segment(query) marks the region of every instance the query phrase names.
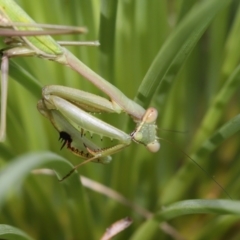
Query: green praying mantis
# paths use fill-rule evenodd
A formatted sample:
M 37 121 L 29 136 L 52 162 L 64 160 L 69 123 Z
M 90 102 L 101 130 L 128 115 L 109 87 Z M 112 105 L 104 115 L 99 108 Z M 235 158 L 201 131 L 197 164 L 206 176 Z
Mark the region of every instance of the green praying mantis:
M 2 26 L 0 35 L 6 37 L 6 44 L 9 46 L 1 51 L 2 55 L 1 71 L 2 71 L 1 115 L 0 138 L 3 142 L 5 136 L 6 118 L 7 85 L 9 58 L 23 56 L 36 56 L 45 59 L 54 61 L 67 66 L 75 71 L 84 77 L 107 95 L 109 99 L 104 98 L 87 92 L 63 86 L 52 85 L 44 87 L 42 91 L 42 99 L 38 102 L 37 107 L 41 114 L 48 119 L 59 133 L 59 138 L 63 143 L 61 149 L 65 146 L 73 153 L 86 160 L 76 166 L 66 177 L 81 165 L 87 162 L 94 161 L 102 163 L 109 163 L 111 160 L 111 155 L 120 151 L 134 142 L 144 145 L 150 152 L 157 152 L 160 147 L 156 133 L 157 127 L 155 123 L 158 115 L 157 109 L 151 107 L 146 110 L 132 100 L 127 97 L 117 88 L 98 75 L 83 63 L 69 51 L 65 48 L 63 43 L 57 43 L 49 34 L 58 34 L 72 32 L 85 32 L 85 28 L 80 28 L 66 29 L 62 28 L 52 31 L 41 29 L 49 26 L 36 24 L 13 0 L 0 0 L 0 25 Z M 133 120 L 136 124 L 135 129 L 129 134 L 95 117 L 91 113 L 105 113 L 127 113 Z M 86 132 L 108 138 L 118 140 L 118 144 L 109 147 L 101 148 L 90 139 L 85 136 Z
M 86 33 L 86 28 L 43 24 L 37 24 L 12 0 L 0 0 L 0 27 L 1 25 L 0 36 L 5 37 L 5 42 L 8 46 L 1 50 L 2 59 L 1 66 L 1 108 L 0 131 L 0 142 L 5 139 L 6 119 L 7 93 L 8 72 L 9 58 L 23 56 L 36 56 L 40 58 L 57 62 L 70 68 L 84 77 L 98 88 L 110 98 L 108 99 L 83 91 L 63 86 L 52 85 L 44 87 L 42 91 L 42 99 L 38 102 L 37 107 L 41 114 L 48 119 L 59 133 L 59 138 L 62 142 L 61 150 L 65 145 L 72 153 L 86 160 L 76 166 L 65 176 L 60 180 L 63 180 L 69 176 L 79 167 L 83 164 L 93 161 L 103 163 L 108 163 L 112 160 L 111 155 L 120 151 L 134 142 L 144 145 L 150 152 L 158 152 L 160 145 L 157 135 L 157 129 L 156 122 L 158 115 L 157 109 L 151 107 L 146 110 L 135 102 L 128 98 L 117 88 L 101 77 L 84 64 L 63 46 L 70 44 L 63 42 L 56 42 L 50 35 L 58 34 L 79 33 Z M 95 117 L 91 113 L 105 113 L 127 113 L 133 120 L 136 124 L 135 129 L 129 134 Z M 101 148 L 90 139 L 85 136 L 86 132 L 104 137 L 118 140 L 118 144 L 110 147 Z M 182 151 L 190 159 L 203 171 L 231 198 L 221 185 L 211 176 L 196 162 L 192 158 Z M 70 45 L 98 46 L 98 42 L 71 42 Z M 52 30 L 42 30 L 47 28 Z

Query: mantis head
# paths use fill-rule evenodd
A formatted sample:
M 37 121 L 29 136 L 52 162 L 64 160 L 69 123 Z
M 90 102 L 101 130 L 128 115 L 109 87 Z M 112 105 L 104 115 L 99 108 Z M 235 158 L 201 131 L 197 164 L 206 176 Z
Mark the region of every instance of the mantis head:
M 149 151 L 153 152 L 157 152 L 160 148 L 160 143 L 158 142 L 158 138 L 156 135 L 156 131 L 157 127 L 155 123 L 158 115 L 158 111 L 154 108 L 152 107 L 147 109 L 141 120 L 142 121 L 137 122 L 137 126 L 135 130 L 131 133 L 131 136 L 133 140 L 134 141 L 141 144 L 145 145 Z

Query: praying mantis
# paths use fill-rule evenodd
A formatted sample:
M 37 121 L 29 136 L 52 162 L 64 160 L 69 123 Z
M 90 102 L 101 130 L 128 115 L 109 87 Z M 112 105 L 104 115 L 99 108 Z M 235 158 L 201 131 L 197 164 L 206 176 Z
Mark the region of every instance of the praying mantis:
M 75 56 L 64 47 L 55 41 L 50 35 L 50 30 L 44 30 L 40 27 L 46 27 L 35 23 L 13 0 L 0 0 L 0 24 L 9 29 L 1 29 L 0 36 L 7 36 L 7 41 L 8 47 L 2 50 L 2 59 L 1 68 L 2 74 L 1 113 L 0 140 L 4 140 L 6 124 L 5 124 L 7 92 L 7 83 L 9 58 L 23 56 L 35 56 L 56 62 L 66 66 L 77 72 L 93 84 L 109 97 L 109 99 L 104 98 L 84 91 L 63 86 L 53 85 L 45 86 L 42 91 L 42 99 L 37 103 L 37 107 L 40 113 L 48 119 L 59 133 L 59 138 L 63 143 L 61 149 L 65 146 L 73 153 L 86 160 L 74 167 L 70 174 L 81 165 L 87 162 L 94 161 L 102 163 L 109 163 L 111 160 L 111 155 L 120 151 L 134 142 L 144 145 L 150 152 L 157 152 L 160 147 L 156 131 L 157 130 L 156 121 L 158 114 L 157 110 L 151 107 L 146 110 L 138 104 L 124 95 L 121 91 L 97 74 L 84 64 Z M 120 113 L 124 112 L 130 116 L 136 124 L 135 129 L 129 134 L 95 117 L 90 113 Z M 105 148 L 101 148 L 90 139 L 85 136 L 86 132 L 108 138 L 118 140 L 118 144 Z M 84 28 L 70 30 L 84 33 Z M 59 34 L 68 30 L 61 29 Z

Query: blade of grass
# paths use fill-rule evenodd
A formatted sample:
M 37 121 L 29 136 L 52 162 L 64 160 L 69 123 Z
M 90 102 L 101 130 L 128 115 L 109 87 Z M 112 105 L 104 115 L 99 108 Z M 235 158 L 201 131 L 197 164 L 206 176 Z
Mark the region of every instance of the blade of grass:
M 239 34 L 240 22 L 240 6 L 239 4 L 237 11 L 231 30 L 226 43 L 225 55 L 226 55 L 224 60 L 225 60 L 223 64 L 222 70 L 224 78 L 229 76 L 239 62 L 240 56 L 240 48 L 238 38 Z
M 161 109 L 161 106 L 164 102 L 164 100 L 176 75 L 182 66 L 184 62 L 189 55 L 193 48 L 208 26 L 216 14 L 224 7 L 230 2 L 230 0 L 224 1 L 219 2 L 218 0 L 210 0 L 206 1 L 203 1 L 195 5 L 190 12 L 180 23 L 162 47 L 156 57 L 144 78 L 139 88 L 138 93 L 135 99 L 138 102 L 146 108 L 149 104 L 153 96 L 158 88 L 158 105 Z
M 104 0 L 105 1 L 101 1 L 101 10 L 100 27 L 99 31 L 100 51 L 100 58 L 99 62 L 100 64 L 101 74 L 105 79 L 109 79 L 113 84 L 114 82 L 114 65 L 115 50 L 114 52 L 115 44 L 115 39 L 116 21 L 117 11 L 118 1 Z
M 37 98 L 39 98 L 41 91 L 42 86 L 40 82 L 35 79 L 37 78 L 34 77 L 22 67 L 16 63 L 11 61 L 10 62 L 10 76 L 14 79 L 24 87 L 30 92 Z
M 33 240 L 33 238 L 32 238 L 22 231 L 12 226 L 7 225 L 3 224 L 0 224 L 0 233 L 1 239 L 14 240 Z
M 170 220 L 180 216 L 191 214 L 207 214 L 205 213 L 214 214 L 231 214 L 240 216 L 240 201 L 224 200 L 187 200 L 183 201 L 177 202 L 166 207 L 162 210 L 156 213 L 153 218 L 149 220 L 142 224 L 130 239 L 133 240 L 138 240 L 145 239 L 143 240 L 151 239 L 158 229 L 159 222 Z
M 199 127 L 193 142 L 192 145 L 192 152 L 194 152 L 203 140 L 207 138 L 213 131 L 220 119 L 224 112 L 223 110 L 229 101 L 232 96 L 237 90 L 239 86 L 240 82 L 240 65 L 238 65 L 238 66 L 233 72 L 222 87 L 209 107 L 208 111 L 205 115 L 200 127 Z
M 68 161 L 61 157 L 57 155 L 50 152 L 37 152 L 23 155 L 13 160 L 1 171 L 0 178 L 0 206 L 2 206 L 6 200 L 7 195 L 11 189 L 15 187 L 24 180 L 31 170 L 44 166 L 47 166 L 54 169 L 57 175 L 60 179 L 68 173 L 73 167 Z M 68 206 L 71 223 L 72 232 L 73 236 L 79 236 L 83 235 L 92 238 L 92 233 L 89 229 L 90 214 L 89 214 L 84 192 L 83 191 L 78 178 L 78 174 L 73 174 L 73 175 L 61 183 L 64 187 L 67 193 L 68 199 Z M 80 217 L 83 213 L 84 219 Z

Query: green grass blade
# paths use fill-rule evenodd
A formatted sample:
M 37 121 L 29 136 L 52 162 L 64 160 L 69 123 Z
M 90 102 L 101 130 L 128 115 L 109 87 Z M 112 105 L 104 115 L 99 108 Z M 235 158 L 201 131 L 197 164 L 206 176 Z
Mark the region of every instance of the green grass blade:
M 100 64 L 101 74 L 105 79 L 109 79 L 113 84 L 114 80 L 114 65 L 115 50 L 114 52 L 115 40 L 116 21 L 117 9 L 118 1 L 104 0 L 105 1 L 101 1 L 101 14 L 99 34 L 100 48 Z
M 7 225 L 1 224 L 0 227 L 0 235 L 1 239 L 14 240 L 32 240 L 32 238 L 27 235 L 27 234 L 20 230 L 14 227 Z
M 72 168 L 72 165 L 68 161 L 61 157 L 57 155 L 50 152 L 40 152 L 36 153 L 30 153 L 16 158 L 1 171 L 0 178 L 0 183 L 5 183 L 0 185 L 0 206 L 3 205 L 10 190 L 14 188 L 22 182 L 30 172 L 32 170 L 36 168 L 46 167 L 53 168 L 56 172 L 59 178 L 60 179 L 66 175 Z M 85 201 L 83 192 L 80 184 L 79 179 L 77 174 L 74 174 L 61 183 L 65 187 L 66 193 L 67 191 L 69 201 L 70 201 L 68 206 L 71 219 L 71 223 L 72 233 L 75 236 L 81 236 L 82 234 L 86 236 L 92 236 L 92 232 L 88 231 L 89 217 L 82 219 L 80 214 L 84 214 L 86 216 L 90 216 L 89 213 L 85 213 L 88 208 Z
M 226 45 L 225 54 L 226 54 L 222 69 L 224 77 L 226 76 L 228 77 L 232 72 L 239 62 L 240 56 L 239 51 L 240 53 L 240 47 L 238 43 L 239 30 L 240 24 L 240 6 L 238 6 L 238 7 L 235 19 L 227 40 Z
M 142 83 L 139 88 L 136 100 L 138 102 L 145 107 L 148 106 L 154 93 L 155 93 L 158 88 L 158 97 L 162 102 L 158 101 L 158 105 L 162 105 L 164 99 L 167 94 L 174 79 L 179 70 L 197 42 L 204 32 L 212 20 L 215 15 L 231 1 L 225 1 L 211 0 L 209 1 L 203 1 L 195 6 L 190 12 L 180 23 L 162 47 L 157 55 L 155 59 L 144 78 Z
M 238 215 L 240 218 L 240 202 L 238 201 L 227 200 L 223 200 L 219 199 L 221 200 L 188 200 L 174 203 L 169 206 L 165 207 L 164 210 L 163 210 L 156 214 L 153 218 L 158 221 L 164 221 L 172 219 L 181 216 L 191 214 L 204 214 L 208 213 L 213 214 L 229 214 Z
M 130 240 L 151 239 L 158 230 L 160 222 L 170 220 L 174 218 L 190 214 L 232 214 L 240 216 L 240 201 L 222 200 L 187 200 L 185 201 L 177 202 L 168 206 L 164 207 L 164 209 L 155 214 L 151 219 L 142 224 L 142 225 L 138 230 L 131 238 Z
M 19 83 L 24 87 L 37 98 L 39 98 L 39 92 L 41 92 L 41 90 L 42 86 L 40 82 L 22 67 L 16 63 L 14 62 L 10 62 L 10 76 L 14 79 L 16 79 L 18 83 Z
M 193 151 L 196 149 L 199 144 L 211 134 L 219 121 L 223 113 L 223 110 L 236 90 L 238 89 L 240 82 L 240 64 L 233 72 L 231 75 L 226 81 L 221 90 L 217 95 L 210 106 L 208 111 L 205 116 L 200 127 L 199 127 L 198 131 L 194 140 L 193 147 L 192 145 Z

